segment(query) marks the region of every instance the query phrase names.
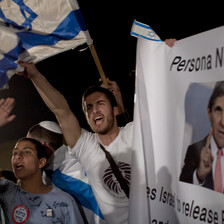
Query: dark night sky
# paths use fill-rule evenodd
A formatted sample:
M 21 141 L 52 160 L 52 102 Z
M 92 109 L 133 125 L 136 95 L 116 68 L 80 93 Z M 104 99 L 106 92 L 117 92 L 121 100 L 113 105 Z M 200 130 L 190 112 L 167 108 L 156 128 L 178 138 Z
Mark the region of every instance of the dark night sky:
M 156 2 L 142 1 L 126 1 L 126 4 L 121 1 L 99 1 L 79 1 L 80 8 L 92 38 L 100 60 L 106 74 L 111 80 L 115 80 L 119 85 L 123 94 L 124 102 L 131 115 L 133 108 L 134 82 L 135 76 L 130 72 L 135 69 L 135 60 L 137 39 L 130 36 L 131 27 L 134 19 L 140 22 L 150 25 L 162 40 L 173 37 L 180 39 L 223 25 L 224 20 L 221 11 L 221 7 L 217 4 L 203 6 L 199 1 L 195 9 L 195 3 L 188 2 L 175 4 L 168 2 L 165 4 L 160 1 Z M 80 52 L 76 48 L 45 60 L 36 65 L 45 76 L 51 84 L 55 87 L 64 95 L 73 111 L 79 119 L 82 127 L 88 128 L 81 110 L 81 96 L 86 87 L 93 84 L 98 84 L 99 75 L 91 54 L 89 50 Z M 0 97 L 5 97 L 10 96 L 16 98 L 16 105 L 13 112 L 17 115 L 16 119 L 5 127 L 0 129 L 0 139 L 1 143 L 13 139 L 19 138 L 24 136 L 30 126 L 42 120 L 55 120 L 54 115 L 47 109 L 29 80 L 23 78 L 18 76 L 13 76 L 9 83 L 10 88 L 7 90 L 0 91 Z

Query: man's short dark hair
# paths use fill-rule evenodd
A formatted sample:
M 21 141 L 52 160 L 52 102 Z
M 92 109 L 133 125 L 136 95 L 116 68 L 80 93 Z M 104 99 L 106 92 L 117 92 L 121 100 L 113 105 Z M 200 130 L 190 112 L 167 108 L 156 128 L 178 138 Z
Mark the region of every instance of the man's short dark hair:
M 115 97 L 111 91 L 105 88 L 98 86 L 90 86 L 90 87 L 86 89 L 87 90 L 83 93 L 82 100 L 82 108 L 85 113 L 85 103 L 87 96 L 91 95 L 91 94 L 96 92 L 100 92 L 104 94 L 105 94 L 105 95 L 109 101 L 112 107 L 112 108 L 117 106 L 117 102 L 115 98 Z
M 216 98 L 223 96 L 224 96 L 224 81 L 219 81 L 221 82 L 217 82 L 214 88 L 211 96 L 208 103 L 208 108 L 211 112 L 212 109 L 213 104 L 214 105 Z
M 37 157 L 38 159 L 45 158 L 47 159 L 47 152 L 45 147 L 37 140 L 32 138 L 24 137 L 20 139 L 16 142 L 18 143 L 22 141 L 28 141 L 34 144 L 35 146 L 35 148 L 37 152 Z M 45 170 L 45 166 L 41 168 L 42 173 Z

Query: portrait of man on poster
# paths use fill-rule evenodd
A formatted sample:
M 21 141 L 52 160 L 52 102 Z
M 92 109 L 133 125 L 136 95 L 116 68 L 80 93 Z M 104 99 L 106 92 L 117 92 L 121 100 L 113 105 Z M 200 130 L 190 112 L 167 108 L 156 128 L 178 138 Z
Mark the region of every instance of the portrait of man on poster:
M 188 146 L 187 150 L 185 155 L 184 162 L 179 179 L 180 181 L 190 183 L 204 187 L 213 190 L 217 192 L 223 193 L 224 181 L 222 177 L 224 173 L 224 159 L 223 155 L 224 143 L 224 80 L 216 83 L 208 102 L 207 109 L 208 118 L 210 122 L 210 130 L 204 138 L 199 141 Z

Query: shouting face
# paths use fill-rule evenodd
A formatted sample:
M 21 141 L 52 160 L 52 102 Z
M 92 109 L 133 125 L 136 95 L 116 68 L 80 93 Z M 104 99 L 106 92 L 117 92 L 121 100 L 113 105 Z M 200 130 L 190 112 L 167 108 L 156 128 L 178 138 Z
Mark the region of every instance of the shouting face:
M 46 161 L 46 159 L 45 158 L 39 159 L 38 160 L 37 153 L 35 146 L 32 142 L 25 140 L 22 141 L 18 142 L 13 150 L 12 155 L 11 161 L 13 170 L 17 178 L 22 180 L 41 173 L 41 168 L 45 165 Z
M 95 92 L 86 97 L 85 105 L 86 113 L 86 118 L 88 123 L 93 131 L 99 134 L 106 134 L 110 132 L 113 129 L 116 124 L 115 123 L 116 115 L 118 114 L 118 110 L 117 107 L 112 108 L 110 102 L 107 98 L 104 93 L 99 92 Z

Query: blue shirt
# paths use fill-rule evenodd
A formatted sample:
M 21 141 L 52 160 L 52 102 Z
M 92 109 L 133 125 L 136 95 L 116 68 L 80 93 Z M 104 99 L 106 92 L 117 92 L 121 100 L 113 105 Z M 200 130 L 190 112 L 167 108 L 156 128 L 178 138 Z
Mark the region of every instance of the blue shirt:
M 0 203 L 3 209 L 5 215 L 5 219 L 6 223 L 12 224 L 23 223 L 36 224 L 40 223 L 49 224 L 78 224 L 83 223 L 79 210 L 75 201 L 69 194 L 63 191 L 56 187 L 53 187 L 49 193 L 45 194 L 33 194 L 25 191 L 19 186 L 8 180 L 2 179 L 0 182 Z

